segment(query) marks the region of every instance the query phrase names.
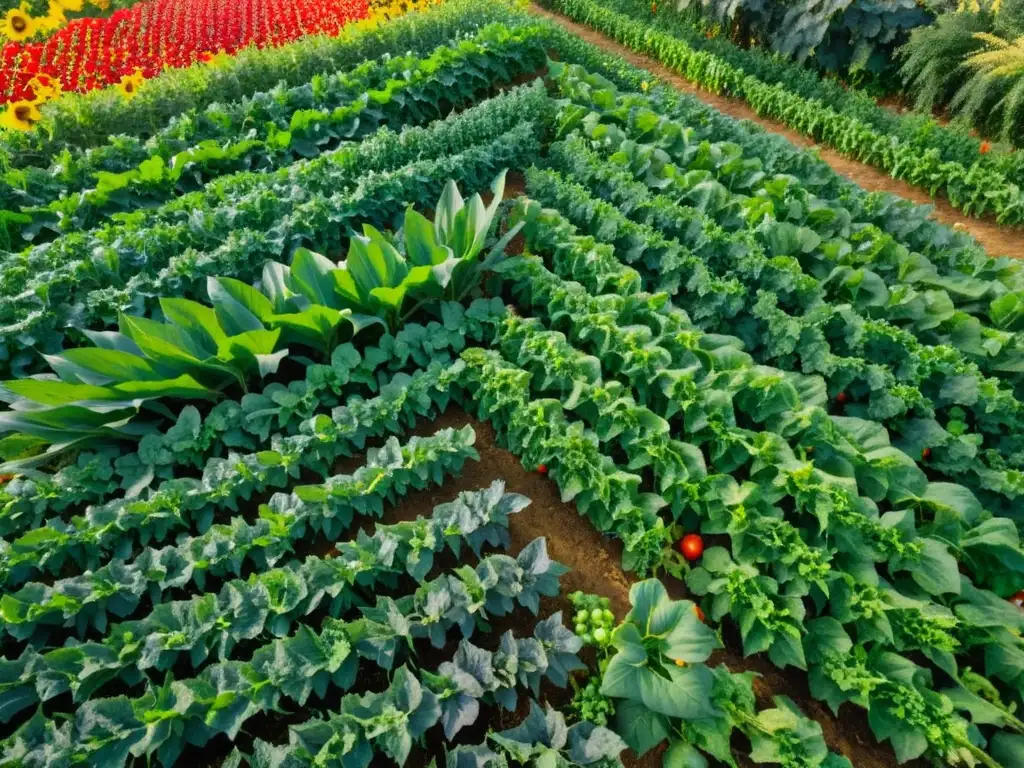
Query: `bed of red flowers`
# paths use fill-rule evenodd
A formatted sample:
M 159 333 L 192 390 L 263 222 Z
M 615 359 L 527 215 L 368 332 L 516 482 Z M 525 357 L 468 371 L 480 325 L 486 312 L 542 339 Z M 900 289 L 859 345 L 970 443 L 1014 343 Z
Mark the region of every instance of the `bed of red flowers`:
M 64 91 L 85 91 L 118 83 L 124 76 L 139 72 L 148 79 L 167 67 L 186 67 L 216 51 L 230 53 L 251 44 L 261 47 L 279 45 L 307 34 L 334 34 L 351 21 L 365 18 L 368 12 L 367 0 L 146 0 L 105 18 L 78 18 L 41 43 L 6 43 L 0 53 L 0 103 L 34 98 L 31 82 L 39 73 L 57 79 Z

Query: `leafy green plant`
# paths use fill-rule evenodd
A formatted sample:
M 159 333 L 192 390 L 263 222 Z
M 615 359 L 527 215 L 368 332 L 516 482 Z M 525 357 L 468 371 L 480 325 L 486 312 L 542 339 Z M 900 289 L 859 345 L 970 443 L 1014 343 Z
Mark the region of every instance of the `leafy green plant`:
M 340 312 L 346 311 L 381 317 L 392 331 L 429 300 L 443 298 L 459 301 L 478 285 L 483 271 L 492 267 L 502 257 L 504 248 L 519 230 L 511 228 L 493 247 L 486 258 L 480 258 L 503 195 L 506 175 L 503 171 L 492 183 L 492 203 L 486 207 L 477 193 L 466 203 L 453 180 L 448 182 L 437 204 L 433 223 L 410 207 L 406 212 L 402 234 L 397 243 L 367 223 L 363 225 L 363 234 L 351 237 L 347 258 L 339 264 L 302 248 L 297 252 L 290 267 L 274 262 L 265 266 L 263 284 L 273 309 L 284 311 L 293 306 L 316 310 L 328 326 Z
M 51 448 L 28 459 L 5 465 L 6 470 L 30 468 L 91 439 L 137 439 L 154 429 L 153 424 L 134 420 L 142 411 L 170 415 L 162 400 L 217 400 L 230 385 L 246 390 L 249 379 L 256 374 L 262 377 L 275 372 L 289 349 L 280 347 L 280 330 L 268 328 L 258 321 L 240 325 L 217 299 L 212 307 L 181 298 L 163 298 L 160 303 L 164 321 L 120 314 L 118 331 L 87 332 L 95 346 L 77 348 L 45 357 L 58 378 L 43 376 L 4 382 L 0 397 L 8 402 L 11 410 L 0 413 L 0 431 L 9 435 L 28 435 L 48 442 Z
M 793 768 L 850 766 L 847 760 L 828 751 L 819 725 L 805 716 L 787 696 L 776 697 L 774 708 L 757 711 L 752 688 L 753 673 L 733 674 L 723 666 L 712 668 L 704 664 L 719 642 L 712 630 L 703 624 L 692 601 L 670 599 L 660 581 L 648 580 L 634 584 L 630 591 L 631 610 L 612 632 L 610 646 L 591 639 L 600 653 L 597 673 L 601 694 L 614 699 L 616 715 L 614 729 L 637 754 L 644 754 L 667 739 L 666 765 L 708 766 L 707 757 L 735 766 L 730 743 L 732 732 L 737 729 L 751 740 L 750 760 Z
M 613 731 L 586 722 L 567 725 L 563 714 L 547 705 L 544 709 L 531 698 L 529 714 L 521 724 L 511 729 L 490 734 L 484 743 L 474 746 L 459 746 L 446 755 L 446 768 L 506 768 L 510 765 L 537 766 L 556 766 L 560 768 L 576 768 L 581 765 L 596 768 L 618 768 L 622 765 L 619 755 L 627 746 Z M 430 768 L 436 768 L 432 762 Z

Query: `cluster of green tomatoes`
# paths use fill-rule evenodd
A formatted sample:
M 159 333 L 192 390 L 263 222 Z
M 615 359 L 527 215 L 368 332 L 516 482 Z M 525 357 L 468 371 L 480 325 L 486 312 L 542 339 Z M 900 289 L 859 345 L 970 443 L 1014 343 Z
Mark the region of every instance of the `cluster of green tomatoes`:
M 610 602 L 608 598 L 574 592 L 569 597 L 573 605 L 577 610 L 574 620 L 575 624 L 575 632 L 581 639 L 585 645 L 595 645 L 599 647 L 604 647 L 610 644 L 615 622 L 614 614 L 609 610 Z
M 611 649 L 612 636 L 615 625 L 615 618 L 610 609 L 610 602 L 607 598 L 575 592 L 568 596 L 576 612 L 574 617 L 575 631 L 585 646 L 597 647 L 598 655 L 598 664 L 599 674 L 591 675 L 584 686 L 577 687 L 572 706 L 582 720 L 590 721 L 599 726 L 607 726 L 610 717 L 614 714 L 614 706 L 611 700 L 600 694 L 601 683 Z

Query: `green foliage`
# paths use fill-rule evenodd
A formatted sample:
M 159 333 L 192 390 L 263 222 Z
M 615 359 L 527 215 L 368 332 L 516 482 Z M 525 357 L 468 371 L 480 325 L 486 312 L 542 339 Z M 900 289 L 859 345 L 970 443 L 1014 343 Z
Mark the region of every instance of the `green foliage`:
M 1007 162 L 982 160 L 960 154 L 946 159 L 938 148 L 923 148 L 912 138 L 917 131 L 898 131 L 894 141 L 893 133 L 880 127 L 882 121 L 847 106 L 843 101 L 822 98 L 822 94 L 805 94 L 789 85 L 790 78 L 773 78 L 765 73 L 751 74 L 744 57 L 737 60 L 732 51 L 711 50 L 690 37 L 678 37 L 652 28 L 643 21 L 597 5 L 590 0 L 557 0 L 552 7 L 609 35 L 626 46 L 656 58 L 691 81 L 716 92 L 723 92 L 745 99 L 758 114 L 768 116 L 864 162 L 875 165 L 911 183 L 926 187 L 932 195 L 942 190 L 954 206 L 972 215 L 995 214 L 1000 223 L 1012 225 L 1024 220 L 1024 195 L 1021 191 L 1017 157 L 1011 156 Z
M 141 206 L 151 207 L 234 171 L 267 171 L 289 165 L 299 159 L 319 156 L 342 142 L 358 140 L 375 132 L 382 125 L 422 124 L 446 116 L 450 107 L 470 104 L 476 94 L 538 69 L 544 64 L 543 28 L 536 25 L 513 29 L 501 24 L 490 24 L 466 39 L 440 46 L 424 57 L 412 54 L 365 62 L 351 71 L 315 77 L 311 81 L 288 89 L 278 86 L 253 98 L 212 105 L 201 113 L 181 115 L 148 140 L 112 137 L 104 146 L 65 152 L 51 165 L 18 167 L 10 171 L 0 186 L 0 208 L 11 208 L 7 215 L 30 214 L 20 231 L 22 239 L 45 240 L 45 230 L 60 232 L 87 229 L 102 223 L 111 212 L 132 212 Z
M 45 125 L 28 134 L 6 132 L 0 147 L 0 156 L 23 163 L 56 157 L 64 148 L 97 146 L 113 135 L 123 134 L 128 125 L 136 136 L 154 135 L 171 118 L 216 103 L 226 103 L 267 90 L 280 83 L 291 86 L 309 82 L 316 74 L 340 71 L 397 51 L 425 54 L 463 32 L 497 21 L 512 21 L 521 17 L 505 3 L 481 3 L 470 0 L 454 0 L 423 12 L 407 15 L 371 30 L 331 37 L 321 36 L 307 37 L 279 47 L 244 49 L 231 56 L 223 66 L 211 67 L 199 64 L 183 69 L 173 69 L 150 81 L 131 102 L 127 102 L 113 89 L 99 89 L 86 94 L 68 94 L 48 105 Z
M 448 182 L 436 206 L 433 224 L 411 207 L 407 208 L 400 251 L 391 239 L 367 223 L 363 227 L 363 234 L 351 237 L 347 259 L 337 265 L 322 256 L 300 248 L 289 267 L 273 261 L 264 266 L 263 285 L 270 300 L 255 313 L 258 319 L 274 324 L 276 313 L 316 311 L 323 326 L 333 328 L 351 313 L 380 318 L 393 331 L 422 304 L 430 300 L 444 298 L 459 301 L 478 285 L 483 271 L 492 267 L 503 255 L 503 249 L 519 230 L 511 229 L 493 247 L 486 258 L 479 259 L 504 193 L 505 174 L 503 170 L 491 185 L 492 203 L 485 208 L 478 193 L 465 203 L 454 181 Z M 307 331 L 301 314 L 287 327 L 294 332 Z M 402 310 L 409 302 L 414 306 L 406 312 Z
M 913 93 L 916 108 L 929 111 L 949 103 L 970 75 L 964 65 L 964 59 L 981 48 L 982 42 L 974 37 L 976 33 L 990 30 L 992 26 L 991 13 L 973 13 L 963 12 L 940 15 L 933 25 L 915 30 L 901 52 L 905 60 L 902 66 L 902 75 L 908 90 Z
M 745 36 L 776 52 L 803 62 L 808 60 L 819 68 L 853 75 L 864 69 L 877 76 L 890 70 L 892 53 L 909 31 L 932 22 L 932 15 L 912 0 L 889 0 L 885 2 L 865 2 L 861 0 L 801 0 L 791 3 L 772 3 L 761 0 L 740 0 L 736 2 L 710 1 L 700 3 L 701 9 L 715 22 L 728 24 L 741 36 Z M 690 0 L 676 0 L 676 8 L 684 10 L 697 6 Z
M 543 121 L 551 103 L 540 86 L 517 88 L 424 129 L 411 128 L 397 134 L 385 128 L 359 144 L 269 174 L 256 172 L 225 178 L 223 185 L 170 203 L 151 214 L 139 211 L 126 220 L 93 232 L 72 234 L 0 264 L 0 292 L 11 299 L 0 304 L 0 320 L 4 325 L 0 365 L 21 374 L 38 357 L 27 348 L 56 354 L 69 327 L 98 330 L 109 326 L 120 312 L 136 315 L 156 310 L 155 296 L 202 299 L 209 276 L 227 275 L 243 282 L 256 282 L 264 263 L 303 246 L 326 252 L 337 251 L 347 239 L 348 228 L 367 223 L 382 229 L 397 221 L 409 205 L 433 205 L 440 190 L 449 178 L 473 189 L 482 189 L 504 168 L 522 167 L 538 152 L 541 125 L 520 120 L 525 111 Z
M 751 745 L 750 760 L 793 768 L 849 766 L 846 760 L 828 752 L 820 726 L 805 716 L 786 696 L 775 697 L 776 708 L 757 711 L 752 688 L 754 674 L 732 674 L 723 666 L 711 668 L 704 663 L 718 642 L 713 632 L 698 620 L 692 602 L 670 600 L 661 582 L 650 580 L 635 584 L 630 590 L 631 611 L 613 632 L 614 653 L 600 675 L 602 692 L 617 699 L 615 729 L 632 749 L 642 755 L 667 739 L 666 766 L 708 766 L 707 757 L 735 766 L 729 739 L 735 729 L 747 736 Z
M 136 671 L 166 671 L 186 654 L 195 668 L 209 657 L 225 662 L 237 645 L 270 630 L 278 637 L 299 630 L 290 645 L 310 640 L 311 631 L 298 623 L 328 601 L 330 616 L 338 616 L 356 600 L 355 585 L 366 587 L 385 583 L 401 572 L 424 582 L 437 554 L 447 547 L 459 554 L 464 543 L 478 554 L 483 544 L 508 546 L 507 518 L 529 504 L 526 498 L 504 492 L 503 482 L 495 482 L 488 489 L 460 494 L 454 501 L 438 505 L 429 517 L 388 525 L 377 524 L 372 535 L 361 533 L 353 540 L 339 542 L 331 558 L 309 557 L 295 567 L 280 567 L 262 571 L 255 579 L 226 581 L 219 594 L 205 593 L 183 600 L 157 604 L 147 616 L 113 625 L 102 641 L 42 652 L 30 649 L 14 660 L 0 661 L 5 687 L 0 696 L 0 719 L 7 723 L 21 710 L 70 692 L 78 703 L 84 702 L 109 679 L 131 681 Z M 425 593 L 451 597 L 456 578 L 444 575 L 424 586 Z M 323 689 L 324 678 L 338 669 L 314 670 L 299 664 L 315 689 Z M 346 632 L 358 651 L 371 646 L 368 628 L 360 626 L 361 641 L 351 631 Z M 372 644 L 392 647 L 390 659 L 394 659 L 395 639 L 376 632 Z M 458 624 L 461 611 L 454 609 L 445 616 L 446 628 Z M 301 599 L 280 599 L 289 589 Z M 460 609 L 466 616 L 471 607 L 464 604 Z

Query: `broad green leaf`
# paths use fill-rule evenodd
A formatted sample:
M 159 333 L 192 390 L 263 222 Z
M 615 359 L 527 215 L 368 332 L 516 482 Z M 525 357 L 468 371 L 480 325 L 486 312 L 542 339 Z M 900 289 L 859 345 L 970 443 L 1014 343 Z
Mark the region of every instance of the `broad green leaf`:
M 275 312 L 288 312 L 288 302 L 296 294 L 288 287 L 291 280 L 289 267 L 279 262 L 269 262 L 264 265 L 261 282 L 263 290 L 271 303 Z
M 431 265 L 435 263 L 435 255 L 439 249 L 434 236 L 434 230 L 430 221 L 410 206 L 406 212 L 403 230 L 406 248 L 406 255 L 410 263 L 414 265 Z M 447 253 L 446 249 L 440 249 L 442 253 Z
M 625 700 L 616 702 L 616 731 L 636 754 L 641 756 L 670 736 L 670 723 L 666 717 L 650 710 L 640 701 Z
M 945 544 L 929 537 L 922 540 L 922 549 L 920 562 L 910 569 L 911 576 L 918 585 L 931 595 L 940 595 L 950 593 L 959 595 L 960 589 L 959 571 L 956 559 L 949 551 Z
M 239 280 L 225 277 L 215 278 L 210 277 L 207 282 L 207 291 L 220 321 L 230 336 L 248 331 L 262 330 L 266 321 L 274 312 L 274 305 L 267 297 L 253 287 Z
M 122 331 L 136 343 L 144 355 L 156 362 L 169 365 L 179 363 L 194 365 L 212 354 L 212 350 L 203 349 L 195 345 L 191 337 L 176 326 L 156 322 L 147 318 L 135 317 L 122 314 L 119 319 Z
M 167 366 L 161 366 L 142 356 L 112 349 L 103 349 L 92 347 L 81 347 L 67 350 L 60 355 L 44 356 L 54 370 L 61 376 L 62 380 L 97 385 L 133 379 L 143 379 L 150 380 L 167 378 L 169 372 Z
M 197 302 L 180 298 L 160 298 L 160 305 L 165 317 L 189 336 L 197 347 L 207 350 L 214 350 L 227 338 L 227 334 L 221 326 L 215 310 Z
M 707 760 L 695 747 L 680 740 L 673 740 L 665 754 L 662 768 L 707 768 L 708 764 Z
M 321 255 L 304 248 L 298 248 L 294 254 L 290 269 L 290 275 L 292 284 L 297 291 L 301 293 L 312 303 L 338 309 L 334 292 L 335 280 L 332 273 L 337 267 L 333 262 Z

